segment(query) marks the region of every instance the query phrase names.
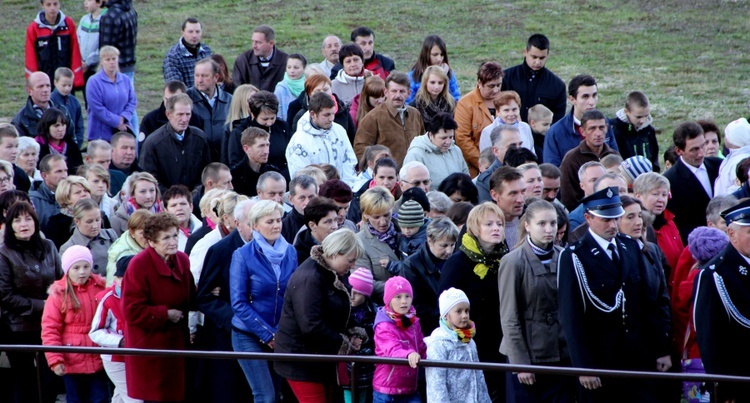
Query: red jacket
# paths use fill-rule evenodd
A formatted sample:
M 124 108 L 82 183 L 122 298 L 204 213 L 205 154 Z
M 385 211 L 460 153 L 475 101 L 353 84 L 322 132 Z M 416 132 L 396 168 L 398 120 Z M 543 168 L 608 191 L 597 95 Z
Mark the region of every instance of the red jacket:
M 672 318 L 675 343 L 679 351 L 683 351 L 683 348 L 688 351 L 687 358 L 699 358 L 700 354 L 697 343 L 694 325 L 692 323 L 692 298 L 694 279 L 699 272 L 699 269 L 693 267 L 696 263 L 688 247 L 686 247 L 680 257 L 676 268 L 672 271 L 673 275 L 670 281 L 672 289 L 671 299 L 672 307 Z M 687 344 L 685 344 L 685 337 L 688 324 L 692 327 Z
M 75 24 L 73 20 L 60 11 L 57 23 L 49 23 L 44 18 L 44 11 L 41 11 L 27 29 L 26 38 L 25 54 L 26 78 L 31 73 L 39 71 L 45 72 L 49 76 L 51 83 L 54 78 L 55 70 L 60 67 L 69 67 L 74 73 L 74 88 L 83 87 L 84 83 L 81 54 L 80 53 Z
M 115 285 L 113 285 L 97 295 L 98 306 L 93 319 L 89 336 L 94 343 L 102 347 L 111 348 L 118 348 L 122 339 L 124 338 L 124 316 L 122 312 L 122 305 L 119 297 L 115 292 Z M 114 362 L 124 362 L 124 357 L 120 355 L 101 355 L 105 360 L 110 359 Z
M 42 317 L 42 345 L 57 346 L 96 347 L 88 335 L 91 328 L 91 324 L 97 306 L 96 295 L 105 289 L 105 281 L 100 275 L 92 274 L 88 281 L 82 285 L 73 287 L 76 297 L 80 303 L 79 309 L 74 309 L 69 294 L 65 303 L 67 307 L 65 312 L 60 312 L 65 298 L 64 292 L 67 286 L 67 275 L 53 283 L 48 290 L 49 294 Z M 51 369 L 60 364 L 65 364 L 66 374 L 92 374 L 104 369 L 100 356 L 94 354 L 58 353 L 45 353 L 49 365 Z
M 190 269 L 189 257 L 181 251 L 171 258 L 168 266 L 153 248 L 149 247 L 133 257 L 129 264 L 122 282 L 122 304 L 125 322 L 125 348 L 182 350 L 187 348 L 189 335 L 188 326 L 188 312 L 195 304 L 195 285 Z M 125 356 L 126 378 L 129 397 L 136 399 L 162 401 L 185 401 L 185 365 L 184 358 L 175 357 Z M 175 324 L 168 319 L 168 309 L 177 309 L 183 312 L 183 319 Z
M 670 267 L 670 271 L 669 278 L 672 279 L 672 273 L 677 266 L 680 255 L 685 248 L 674 220 L 675 215 L 666 209 L 663 213 L 663 217 L 667 222 L 660 228 L 655 230 L 657 240 L 657 244 L 663 252 Z M 668 284 L 668 290 L 670 295 L 672 294 L 671 281 Z

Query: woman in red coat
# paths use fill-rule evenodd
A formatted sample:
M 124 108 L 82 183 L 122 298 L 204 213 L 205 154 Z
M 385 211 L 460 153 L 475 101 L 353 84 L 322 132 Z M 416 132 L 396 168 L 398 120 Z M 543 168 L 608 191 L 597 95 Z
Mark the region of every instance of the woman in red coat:
M 147 219 L 144 228 L 144 236 L 150 245 L 131 260 L 122 282 L 122 301 L 125 320 L 125 348 L 182 350 L 187 348 L 189 336 L 187 319 L 189 310 L 194 310 L 195 296 L 195 286 L 189 267 L 188 255 L 178 251 L 178 237 L 179 225 L 175 217 L 167 213 L 159 213 Z M 149 401 L 185 401 L 185 360 L 177 357 L 125 356 L 126 376 L 129 397 Z

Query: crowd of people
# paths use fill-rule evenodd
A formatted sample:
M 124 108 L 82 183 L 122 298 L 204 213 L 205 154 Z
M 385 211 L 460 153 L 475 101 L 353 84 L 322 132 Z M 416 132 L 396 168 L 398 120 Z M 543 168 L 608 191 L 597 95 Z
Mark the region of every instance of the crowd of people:
M 582 73 L 566 84 L 545 66 L 551 51 L 548 37 L 536 33 L 527 40 L 522 63 L 505 69 L 495 60 L 478 65 L 476 86 L 462 93 L 449 62 L 447 44 L 437 35 L 427 36 L 410 71 L 398 71 L 393 60 L 375 50 L 375 33 L 365 26 L 352 30 L 349 44 L 332 34 L 322 40 L 320 64 L 277 48 L 275 30 L 263 24 L 252 31 L 252 49 L 238 55 L 232 68 L 202 40 L 203 26 L 195 17 L 184 20 L 181 37 L 165 54 L 163 103 L 138 121 L 135 79 L 137 16 L 130 0 L 85 0 L 86 14 L 78 26 L 60 11 L 59 0 L 40 0 L 42 9 L 27 30 L 26 65 L 28 99 L 10 124 L 0 124 L 0 344 L 349 355 L 366 355 L 407 359 L 408 364 L 347 365 L 335 363 L 49 353 L 7 352 L 13 383 L 4 396 L 17 402 L 37 402 L 37 381 L 45 403 L 64 392 L 68 402 L 106 402 L 253 401 L 352 402 L 354 384 L 361 402 L 612 402 L 745 401 L 748 386 L 722 382 L 715 397 L 711 384 L 474 370 L 418 366 L 422 359 L 645 371 L 687 371 L 750 376 L 743 340 L 750 336 L 748 266 L 750 255 L 750 123 L 742 117 L 728 124 L 723 133 L 713 121 L 683 122 L 673 129 L 673 145 L 661 157 L 647 94 L 633 90 L 612 119 L 596 109 L 599 93 L 596 79 Z M 82 92 L 83 107 L 73 91 Z

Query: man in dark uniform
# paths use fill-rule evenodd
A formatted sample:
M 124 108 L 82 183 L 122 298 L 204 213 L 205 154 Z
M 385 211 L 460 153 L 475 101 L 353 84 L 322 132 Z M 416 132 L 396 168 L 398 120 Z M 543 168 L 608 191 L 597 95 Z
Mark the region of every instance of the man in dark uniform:
M 586 221 L 590 229 L 580 240 L 572 244 L 560 254 L 558 267 L 559 313 L 571 355 L 573 366 L 587 368 L 653 371 L 666 371 L 672 366 L 669 352 L 670 322 L 668 298 L 655 298 L 649 290 L 649 273 L 638 243 L 630 237 L 617 234 L 619 218 L 624 214 L 617 187 L 607 187 L 583 199 Z M 580 376 L 579 402 L 657 402 L 653 381 L 626 379 L 602 379 L 590 376 Z
M 750 349 L 748 343 L 750 333 L 750 199 L 722 212 L 721 215 L 726 221 L 730 243 L 720 254 L 707 263 L 706 267 L 698 275 L 694 292 L 694 322 L 697 340 L 706 373 L 730 375 L 750 376 Z M 720 383 L 716 401 L 747 401 L 749 395 L 750 385 L 742 384 Z

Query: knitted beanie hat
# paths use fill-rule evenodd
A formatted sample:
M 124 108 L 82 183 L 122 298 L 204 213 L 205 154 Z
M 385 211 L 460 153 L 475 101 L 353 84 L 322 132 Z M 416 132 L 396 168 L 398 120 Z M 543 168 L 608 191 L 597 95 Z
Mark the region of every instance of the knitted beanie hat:
M 373 275 L 371 271 L 365 268 L 361 267 L 352 272 L 349 278 L 349 284 L 351 285 L 352 291 L 355 291 L 369 297 L 373 291 Z
M 626 159 L 621 163 L 620 168 L 624 178 L 629 186 L 631 186 L 637 177 L 642 174 L 647 173 L 652 171 L 652 162 L 643 156 L 638 155 Z
M 90 250 L 84 246 L 78 245 L 74 245 L 67 249 L 63 254 L 61 260 L 63 272 L 67 273 L 70 268 L 75 264 L 82 261 L 86 261 L 93 266 L 93 258 Z
M 406 293 L 413 297 L 413 292 L 412 287 L 408 280 L 403 277 L 399 276 L 395 276 L 388 279 L 385 284 L 384 289 L 384 302 L 386 306 L 390 307 L 390 303 L 393 298 L 398 294 L 402 293 Z
M 462 290 L 452 287 L 442 292 L 439 298 L 439 304 L 440 318 L 444 317 L 458 304 L 462 302 L 466 302 L 467 304 L 471 304 L 466 294 Z
M 398 213 L 398 224 L 402 227 L 421 227 L 424 223 L 424 211 L 418 202 L 414 200 L 405 201 L 399 208 Z
M 730 122 L 725 129 L 725 140 L 734 146 L 739 148 L 750 144 L 750 124 L 747 119 L 743 117 Z
M 694 259 L 701 265 L 706 263 L 724 249 L 729 242 L 728 236 L 722 231 L 718 229 L 704 226 L 701 226 L 694 229 L 688 236 L 688 247 Z

